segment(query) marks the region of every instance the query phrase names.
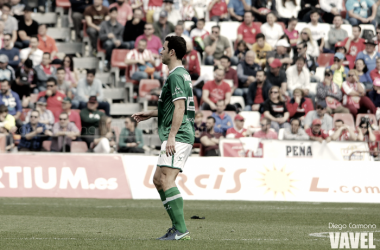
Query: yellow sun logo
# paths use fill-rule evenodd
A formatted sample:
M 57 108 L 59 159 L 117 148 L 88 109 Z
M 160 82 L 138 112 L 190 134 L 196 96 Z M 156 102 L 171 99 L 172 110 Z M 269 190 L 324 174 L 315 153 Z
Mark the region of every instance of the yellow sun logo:
M 256 179 L 262 181 L 262 184 L 258 186 L 261 187 L 266 187 L 266 189 L 265 194 L 269 192 L 269 191 L 273 191 L 274 195 L 275 198 L 278 193 L 281 193 L 285 199 L 285 193 L 287 192 L 294 195 L 292 192 L 292 188 L 296 189 L 296 187 L 294 187 L 292 183 L 298 180 L 295 180 L 290 178 L 291 172 L 286 173 L 285 171 L 285 167 L 279 170 L 277 170 L 275 166 L 273 166 L 273 170 L 269 170 L 266 166 L 265 168 L 266 172 L 263 173 L 259 172 L 262 176 L 262 178 L 258 179 Z

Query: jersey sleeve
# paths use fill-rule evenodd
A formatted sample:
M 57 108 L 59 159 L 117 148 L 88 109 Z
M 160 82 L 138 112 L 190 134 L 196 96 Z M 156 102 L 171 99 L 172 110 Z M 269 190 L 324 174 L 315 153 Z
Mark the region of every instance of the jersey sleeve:
M 172 101 L 173 102 L 180 99 L 187 99 L 187 95 L 185 87 L 185 82 L 183 78 L 181 76 L 177 75 L 172 75 L 168 80 L 169 87 L 171 95 Z

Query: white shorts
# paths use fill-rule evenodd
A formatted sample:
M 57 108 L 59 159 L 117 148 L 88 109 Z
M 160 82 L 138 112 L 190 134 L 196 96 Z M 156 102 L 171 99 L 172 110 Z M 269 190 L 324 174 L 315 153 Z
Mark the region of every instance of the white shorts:
M 161 149 L 157 164 L 157 166 L 162 167 L 166 167 L 178 169 L 182 172 L 185 164 L 192 150 L 192 145 L 185 143 L 179 142 L 175 142 L 175 147 L 176 153 L 172 156 L 167 156 L 166 153 L 166 147 L 167 141 L 164 141 L 161 146 Z

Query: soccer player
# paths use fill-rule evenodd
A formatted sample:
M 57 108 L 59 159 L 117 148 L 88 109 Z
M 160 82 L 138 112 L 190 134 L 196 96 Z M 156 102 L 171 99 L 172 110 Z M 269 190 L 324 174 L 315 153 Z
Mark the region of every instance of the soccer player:
M 194 128 L 195 108 L 194 104 L 191 78 L 189 74 L 182 65 L 182 59 L 186 52 L 186 42 L 182 37 L 174 36 L 166 37 L 161 54 L 162 59 L 162 63 L 167 65 L 170 71 L 167 79 L 163 86 L 158 102 L 158 110 L 140 112 L 131 116 L 138 122 L 143 121 L 153 117 L 158 117 L 158 130 L 160 139 L 162 143 L 156 170 L 153 178 L 153 182 L 172 221 L 172 228 L 169 228 L 166 234 L 158 239 L 163 240 L 189 240 L 190 236 L 185 224 L 183 208 L 183 199 L 180 192 L 176 186 L 175 181 L 178 174 L 182 171 L 187 160 L 191 152 L 195 136 Z

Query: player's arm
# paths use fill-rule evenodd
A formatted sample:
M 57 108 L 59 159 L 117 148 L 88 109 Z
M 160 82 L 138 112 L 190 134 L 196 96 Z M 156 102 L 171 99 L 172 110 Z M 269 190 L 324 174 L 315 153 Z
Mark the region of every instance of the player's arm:
M 182 123 L 185 110 L 185 99 L 178 99 L 173 102 L 173 103 L 175 107 L 174 109 L 172 123 L 171 128 L 166 146 L 166 152 L 167 156 L 172 156 L 176 152 L 175 149 L 175 137 Z
M 152 117 L 157 117 L 158 115 L 158 110 L 152 110 L 150 111 L 145 111 L 136 113 L 132 115 L 132 118 L 135 119 L 137 123 L 142 121 L 150 119 Z

